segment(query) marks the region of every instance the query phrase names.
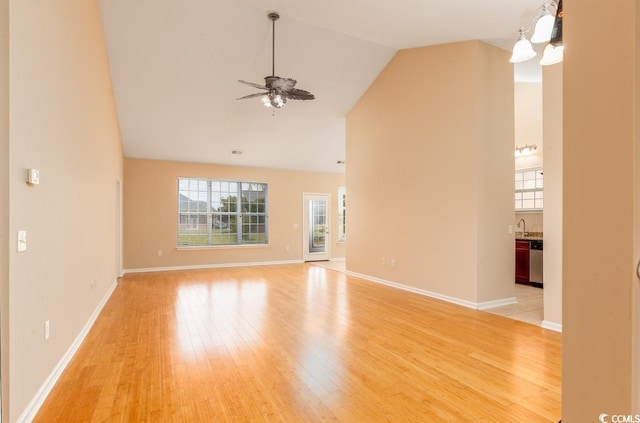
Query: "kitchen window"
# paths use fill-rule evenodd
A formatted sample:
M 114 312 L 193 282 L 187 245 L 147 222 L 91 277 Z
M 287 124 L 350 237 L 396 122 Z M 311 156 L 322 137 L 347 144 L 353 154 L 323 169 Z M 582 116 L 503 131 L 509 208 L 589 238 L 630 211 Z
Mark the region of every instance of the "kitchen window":
M 177 243 L 178 247 L 239 245 L 250 244 L 268 244 L 268 225 L 267 202 L 268 185 L 264 183 L 186 178 L 178 178 L 178 210 Z
M 519 170 L 515 172 L 515 211 L 542 211 L 544 200 L 544 187 L 543 168 L 532 168 Z

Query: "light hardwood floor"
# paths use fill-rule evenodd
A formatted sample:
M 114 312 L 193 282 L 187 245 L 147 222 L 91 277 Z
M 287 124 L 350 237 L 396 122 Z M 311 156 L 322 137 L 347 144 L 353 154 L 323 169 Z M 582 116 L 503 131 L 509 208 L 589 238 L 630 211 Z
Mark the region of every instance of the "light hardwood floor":
M 81 347 L 36 417 L 37 422 L 145 421 L 154 422 L 329 422 L 556 422 L 560 419 L 561 365 L 561 334 L 489 313 L 475 311 L 373 283 L 314 265 L 296 265 L 185 271 L 125 275 Z

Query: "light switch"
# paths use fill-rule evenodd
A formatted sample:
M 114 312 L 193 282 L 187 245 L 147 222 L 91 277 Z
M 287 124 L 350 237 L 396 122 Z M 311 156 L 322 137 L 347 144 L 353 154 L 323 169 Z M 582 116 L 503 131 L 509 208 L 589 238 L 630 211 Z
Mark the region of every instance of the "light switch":
M 24 230 L 19 230 L 17 233 L 17 248 L 18 252 L 23 252 L 27 250 L 27 232 Z

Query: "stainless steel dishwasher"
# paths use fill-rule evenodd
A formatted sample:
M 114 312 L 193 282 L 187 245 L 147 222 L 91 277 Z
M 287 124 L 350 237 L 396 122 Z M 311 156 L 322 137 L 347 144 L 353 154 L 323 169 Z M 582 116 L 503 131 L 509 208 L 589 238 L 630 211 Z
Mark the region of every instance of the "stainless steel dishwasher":
M 542 288 L 543 286 L 543 240 L 531 240 L 530 243 L 530 273 L 529 278 L 531 286 Z

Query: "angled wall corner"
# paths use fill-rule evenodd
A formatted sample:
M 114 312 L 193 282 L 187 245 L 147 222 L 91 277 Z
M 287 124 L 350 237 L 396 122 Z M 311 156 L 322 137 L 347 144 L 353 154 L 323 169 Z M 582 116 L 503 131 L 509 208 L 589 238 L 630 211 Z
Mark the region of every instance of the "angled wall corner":
M 544 242 L 543 258 L 544 264 L 544 322 L 558 327 L 562 327 L 562 180 L 562 164 L 563 154 L 562 131 L 562 64 L 543 67 L 543 114 L 544 160 L 544 218 L 543 222 Z
M 471 41 L 399 51 L 347 116 L 347 161 L 346 177 L 349 194 L 347 262 L 348 271 L 474 303 L 513 297 L 513 239 L 506 230 L 513 219 L 512 183 L 513 173 L 513 76 L 506 52 L 477 41 Z

